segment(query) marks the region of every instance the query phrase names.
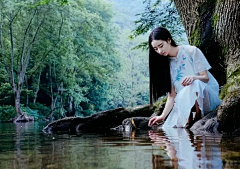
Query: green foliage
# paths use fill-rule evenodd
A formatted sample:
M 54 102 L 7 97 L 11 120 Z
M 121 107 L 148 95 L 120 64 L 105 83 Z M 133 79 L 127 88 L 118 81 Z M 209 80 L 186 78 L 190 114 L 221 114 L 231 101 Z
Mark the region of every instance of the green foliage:
M 16 113 L 15 112 L 15 108 L 13 106 L 7 105 L 2 105 L 4 106 L 0 106 L 0 121 L 9 121 L 14 118 Z
M 149 87 L 148 68 L 148 64 L 147 51 L 143 51 L 138 49 L 136 50 L 131 50 L 132 47 L 136 46 L 139 42 L 144 40 L 145 38 L 144 36 L 140 36 L 132 40 L 127 39 L 127 37 L 130 33 L 130 30 L 124 30 L 119 36 L 118 44 L 119 48 L 119 52 L 121 69 L 116 75 L 116 77 L 113 77 L 112 86 L 111 84 L 110 90 L 113 95 L 110 98 L 112 104 L 116 107 L 132 107 L 138 105 L 148 104 L 149 100 L 148 96 L 149 90 L 148 92 Z
M 76 115 L 90 115 L 94 113 L 119 107 L 131 107 L 137 105 L 148 103 L 148 70 L 147 53 L 140 50 L 132 50 L 130 49 L 147 39 L 142 36 L 130 41 L 128 37 L 134 25 L 134 16 L 145 4 L 139 5 L 139 0 L 121 2 L 130 9 L 136 8 L 136 12 L 129 9 L 130 13 L 122 12 L 123 7 L 118 7 L 118 12 L 114 17 L 113 8 L 114 5 L 105 0 L 95 0 L 93 1 L 81 0 L 76 1 L 72 0 L 28 0 L 26 1 L 19 0 L 15 1 L 1 1 L 0 11 L 1 17 L 3 41 L 0 46 L 0 105 L 14 105 L 14 95 L 13 88 L 10 84 L 11 50 L 13 48 L 14 57 L 13 60 L 13 68 L 15 83 L 21 82 L 22 87 L 21 92 L 21 109 L 36 119 L 41 119 L 49 115 L 58 118 L 64 117 L 67 111 L 72 111 L 71 107 L 76 110 Z M 9 26 L 10 24 L 8 17 L 14 15 L 12 22 L 13 32 L 13 46 L 11 43 L 9 34 L 10 30 Z M 26 63 L 26 71 L 22 79 L 18 76 L 23 69 L 22 62 Z M 26 60 L 29 51 L 30 60 Z
M 34 120 L 40 120 L 44 119 L 49 115 L 51 111 L 50 108 L 45 105 L 38 103 L 32 104 L 34 103 L 30 103 L 29 106 L 28 108 L 27 106 L 26 113 L 27 111 L 29 116 L 30 115 L 34 117 Z
M 213 14 L 212 19 L 213 17 L 213 25 L 215 28 L 217 24 L 220 18 L 219 18 L 218 14 Z
M 187 43 L 187 41 L 185 31 L 179 16 L 176 8 L 173 2 L 174 1 L 162 0 L 155 0 L 154 2 L 151 0 L 145 0 L 144 3 L 146 4 L 145 11 L 142 13 L 138 14 L 140 17 L 140 19 L 136 21 L 135 22 L 137 26 L 137 28 L 133 30 L 133 32 L 130 38 L 134 38 L 142 34 L 148 33 L 156 27 L 164 27 L 168 29 L 171 33 L 174 39 L 178 42 Z M 144 42 L 137 46 L 140 48 L 147 49 L 147 44 L 148 43 Z
M 38 1 L 32 5 L 32 7 L 36 7 L 42 5 L 49 5 L 50 3 L 54 3 L 55 1 L 61 4 L 62 5 L 64 5 L 68 4 L 68 0 L 41 0 L 39 1 Z
M 3 82 L 1 83 L 0 84 L 0 105 L 13 105 L 14 103 L 14 97 L 11 85 L 9 84 L 11 83 Z

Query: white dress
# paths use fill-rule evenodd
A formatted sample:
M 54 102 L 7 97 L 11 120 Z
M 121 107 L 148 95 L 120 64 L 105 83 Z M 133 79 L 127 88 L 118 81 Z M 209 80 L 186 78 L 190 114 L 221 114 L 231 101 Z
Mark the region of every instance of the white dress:
M 175 102 L 173 108 L 170 113 L 163 126 L 163 127 L 184 127 L 188 120 L 190 113 L 191 109 L 194 105 L 196 100 L 197 101 L 203 117 L 207 113 L 215 108 L 219 105 L 221 101 L 219 98 L 219 84 L 209 71 L 208 71 L 211 67 L 203 54 L 197 47 L 188 45 L 181 45 L 177 57 L 170 57 L 170 68 L 172 84 L 175 88 L 177 94 L 174 100 Z M 182 86 L 181 83 L 184 77 L 190 75 L 199 75 L 199 73 L 206 70 L 210 80 L 206 83 L 199 80 L 194 80 L 192 84 L 188 86 Z

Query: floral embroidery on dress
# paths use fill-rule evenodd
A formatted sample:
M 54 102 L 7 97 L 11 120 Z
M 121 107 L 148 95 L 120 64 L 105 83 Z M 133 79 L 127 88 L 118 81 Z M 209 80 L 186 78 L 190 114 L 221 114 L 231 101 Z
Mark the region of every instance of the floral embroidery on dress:
M 181 77 L 183 77 L 183 73 L 180 71 L 185 70 L 185 65 L 184 60 L 186 60 L 186 58 L 183 54 L 182 56 L 182 61 L 179 63 L 181 64 L 177 70 L 177 75 L 173 83 L 176 81 L 180 81 Z

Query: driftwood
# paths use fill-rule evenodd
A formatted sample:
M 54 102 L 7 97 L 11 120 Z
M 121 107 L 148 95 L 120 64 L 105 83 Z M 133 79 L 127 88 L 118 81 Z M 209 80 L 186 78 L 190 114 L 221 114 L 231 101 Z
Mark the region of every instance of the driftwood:
M 121 125 L 123 120 L 128 118 L 137 117 L 149 117 L 153 114 L 156 107 L 148 105 L 143 105 L 145 106 L 140 106 L 132 109 L 130 108 L 120 108 L 112 110 L 101 112 L 88 117 L 71 117 L 58 120 L 51 123 L 46 126 L 43 130 L 43 132 L 48 133 L 59 131 L 81 132 L 98 132 L 109 131 L 110 129 L 115 127 Z

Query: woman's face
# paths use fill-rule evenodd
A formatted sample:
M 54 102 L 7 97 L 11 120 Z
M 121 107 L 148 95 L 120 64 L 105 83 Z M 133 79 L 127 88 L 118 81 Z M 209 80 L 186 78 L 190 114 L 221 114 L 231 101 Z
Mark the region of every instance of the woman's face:
M 171 46 L 170 42 L 171 42 L 170 40 L 166 41 L 162 40 L 153 40 L 151 43 L 152 46 L 155 51 L 159 54 L 163 56 L 168 56 L 168 55 L 170 51 Z

